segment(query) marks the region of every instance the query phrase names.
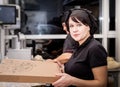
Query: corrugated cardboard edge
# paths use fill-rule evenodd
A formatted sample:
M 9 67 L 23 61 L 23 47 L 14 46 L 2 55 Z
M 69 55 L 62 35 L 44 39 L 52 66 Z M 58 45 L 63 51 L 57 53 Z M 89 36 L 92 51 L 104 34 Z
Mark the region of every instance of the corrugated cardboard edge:
M 59 77 L 47 77 L 43 76 L 45 77 L 41 76 L 42 77 L 36 76 L 22 76 L 8 75 L 0 75 L 0 82 L 21 82 L 28 83 L 26 82 L 33 83 L 52 83 L 59 79 Z

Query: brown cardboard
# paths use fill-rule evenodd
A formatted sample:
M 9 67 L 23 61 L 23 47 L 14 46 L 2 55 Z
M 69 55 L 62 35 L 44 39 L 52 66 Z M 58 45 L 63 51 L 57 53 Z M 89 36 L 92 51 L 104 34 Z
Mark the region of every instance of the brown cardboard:
M 12 59 L 6 59 L 2 60 L 2 61 L 0 65 L 0 82 L 29 82 L 34 83 L 38 82 L 43 83 L 51 83 L 57 80 L 60 77 L 56 77 L 56 74 L 59 73 L 60 73 L 60 71 L 59 67 L 56 63 L 44 61 L 38 61 L 28 60 Z

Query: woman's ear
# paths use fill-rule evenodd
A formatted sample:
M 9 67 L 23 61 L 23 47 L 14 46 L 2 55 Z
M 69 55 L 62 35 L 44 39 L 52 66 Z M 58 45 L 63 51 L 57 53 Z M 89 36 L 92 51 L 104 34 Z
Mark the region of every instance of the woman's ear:
M 65 24 L 65 22 L 63 22 L 62 25 L 63 27 Z
M 65 23 L 62 23 L 63 29 L 67 34 L 69 33 L 67 29 L 67 27 Z

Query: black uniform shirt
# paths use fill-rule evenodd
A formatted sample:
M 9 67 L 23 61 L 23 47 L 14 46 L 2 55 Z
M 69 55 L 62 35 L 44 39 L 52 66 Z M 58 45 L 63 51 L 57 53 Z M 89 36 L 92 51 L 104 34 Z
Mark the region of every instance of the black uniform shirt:
M 88 38 L 83 44 L 78 47 L 78 48 L 74 53 L 67 63 L 65 65 L 65 72 L 75 77 L 82 79 L 89 80 L 93 80 L 94 78 L 92 71 L 92 68 L 102 66 L 107 65 L 107 59 L 106 61 L 107 55 L 107 54 L 105 50 L 101 44 L 102 43 L 100 43 L 91 36 L 91 37 Z

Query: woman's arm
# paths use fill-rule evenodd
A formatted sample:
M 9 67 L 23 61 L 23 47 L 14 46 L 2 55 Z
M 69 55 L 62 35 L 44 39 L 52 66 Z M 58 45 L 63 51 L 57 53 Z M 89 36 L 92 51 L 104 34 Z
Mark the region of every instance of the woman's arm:
M 57 61 L 58 61 L 62 64 L 66 63 L 70 58 L 72 54 L 73 53 L 62 53 L 61 55 L 54 59 L 52 60 L 56 62 Z
M 106 87 L 107 85 L 107 67 L 105 66 L 99 66 L 101 67 L 97 67 L 92 69 L 94 76 L 94 80 L 87 80 L 79 79 L 77 78 L 64 73 L 62 74 L 57 75 L 60 76 L 62 77 L 51 85 L 54 85 L 54 87 L 66 87 L 70 85 L 73 85 L 79 87 Z

